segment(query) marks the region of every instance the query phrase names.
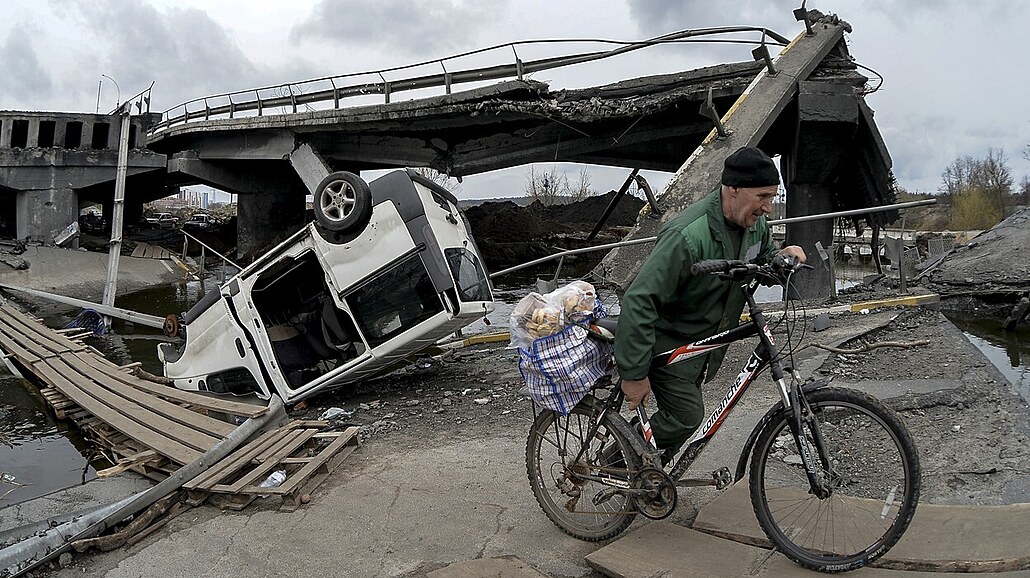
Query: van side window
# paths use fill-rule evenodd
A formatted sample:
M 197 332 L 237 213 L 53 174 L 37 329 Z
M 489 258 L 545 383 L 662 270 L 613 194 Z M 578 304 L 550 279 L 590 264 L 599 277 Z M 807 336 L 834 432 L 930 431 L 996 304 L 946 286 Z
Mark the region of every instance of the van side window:
M 345 298 L 361 331 L 365 336 L 370 346 L 374 347 L 407 330 L 438 313 L 444 311 L 442 300 L 433 287 L 429 274 L 419 255 L 415 254 L 374 278 L 368 283 Z

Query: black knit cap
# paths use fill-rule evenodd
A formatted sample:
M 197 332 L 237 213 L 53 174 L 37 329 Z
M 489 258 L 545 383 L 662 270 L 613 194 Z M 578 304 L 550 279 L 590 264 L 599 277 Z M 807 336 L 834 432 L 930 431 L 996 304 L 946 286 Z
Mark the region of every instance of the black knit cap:
M 771 158 L 758 148 L 750 147 L 742 147 L 726 158 L 721 179 L 722 184 L 730 187 L 751 188 L 758 188 L 777 185 L 780 183 L 779 174 L 775 165 Z

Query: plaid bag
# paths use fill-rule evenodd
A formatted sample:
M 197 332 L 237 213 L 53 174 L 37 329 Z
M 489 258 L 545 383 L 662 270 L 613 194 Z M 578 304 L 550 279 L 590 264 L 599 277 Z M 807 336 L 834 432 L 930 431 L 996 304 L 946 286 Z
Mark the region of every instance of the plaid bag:
M 596 381 L 607 374 L 612 354 L 611 345 L 588 336 L 588 331 L 579 325 L 571 324 L 558 333 L 534 340 L 530 350 L 519 348 L 519 369 L 532 398 L 538 405 L 564 415 L 568 414 L 578 402 L 582 400 Z M 605 317 L 605 313 L 599 302 L 595 310 L 595 317 Z

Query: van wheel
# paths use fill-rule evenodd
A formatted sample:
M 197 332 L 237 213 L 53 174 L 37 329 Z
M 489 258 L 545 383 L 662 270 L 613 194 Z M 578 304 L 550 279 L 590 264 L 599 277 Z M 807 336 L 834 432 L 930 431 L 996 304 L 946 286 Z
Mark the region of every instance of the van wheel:
M 372 206 L 371 192 L 367 183 L 358 175 L 344 171 L 338 171 L 330 174 L 321 181 L 315 191 L 314 212 L 319 225 L 325 230 L 337 233 L 362 229 L 371 218 Z

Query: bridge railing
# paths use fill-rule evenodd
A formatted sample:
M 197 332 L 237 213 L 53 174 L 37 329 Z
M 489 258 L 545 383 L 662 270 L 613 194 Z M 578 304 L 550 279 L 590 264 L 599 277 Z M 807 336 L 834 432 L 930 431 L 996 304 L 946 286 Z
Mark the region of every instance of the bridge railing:
M 788 39 L 769 29 L 750 25 L 684 30 L 641 41 L 621 41 L 598 39 L 562 39 L 532 40 L 508 43 L 414 64 L 371 71 L 352 73 L 214 95 L 191 100 L 163 112 L 160 122 L 151 127 L 150 136 L 155 136 L 177 125 L 203 120 L 233 118 L 240 116 L 263 116 L 272 111 L 276 114 L 304 112 L 299 107 L 322 104 L 338 110 L 343 100 L 359 96 L 382 95 L 385 103 L 389 103 L 392 95 L 400 92 L 431 88 L 442 88 L 449 95 L 454 85 L 512 78 L 522 80 L 529 74 L 609 58 L 647 47 L 675 43 L 695 42 L 787 45 Z M 588 43 L 620 45 L 616 48 L 524 61 L 518 56 L 518 47 L 536 44 Z M 472 68 L 451 72 L 447 70 L 447 63 L 463 58 L 510 47 L 515 57 L 512 62 L 493 66 Z M 440 65 L 442 73 L 426 74 L 398 80 L 387 80 L 384 74 L 408 71 L 431 65 Z M 758 40 L 732 38 L 707 38 L 712 36 L 742 33 L 760 33 Z M 379 82 L 353 82 L 356 78 L 378 76 Z

